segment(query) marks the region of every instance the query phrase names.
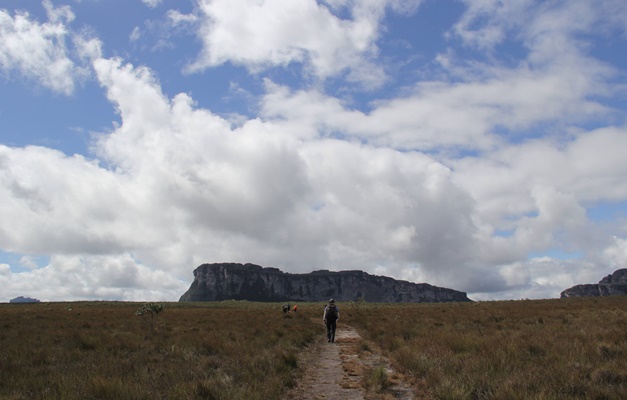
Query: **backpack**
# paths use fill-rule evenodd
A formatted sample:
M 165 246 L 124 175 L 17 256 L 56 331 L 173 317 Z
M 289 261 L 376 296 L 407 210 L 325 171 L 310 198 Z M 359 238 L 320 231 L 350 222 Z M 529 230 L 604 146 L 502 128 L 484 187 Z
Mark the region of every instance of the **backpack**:
M 328 306 L 327 308 L 326 315 L 326 319 L 330 321 L 334 321 L 337 320 L 338 316 L 337 315 L 337 307 L 335 306 Z

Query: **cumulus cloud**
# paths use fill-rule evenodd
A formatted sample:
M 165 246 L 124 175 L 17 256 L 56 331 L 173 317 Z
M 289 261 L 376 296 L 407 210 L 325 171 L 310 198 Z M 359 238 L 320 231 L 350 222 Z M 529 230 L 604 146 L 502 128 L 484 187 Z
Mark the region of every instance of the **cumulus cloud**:
M 89 73 L 89 68 L 82 63 L 78 63 L 73 60 L 75 53 L 82 59 L 86 54 L 99 55 L 99 41 L 88 37 L 84 34 L 74 33 L 67 27 L 76 17 L 69 6 L 55 7 L 50 0 L 44 0 L 43 5 L 46 10 L 48 21 L 41 23 L 35 20 L 26 12 L 16 11 L 13 17 L 5 10 L 0 9 L 0 70 L 7 74 L 16 73 L 25 78 L 34 81 L 51 90 L 68 95 L 74 92 L 77 82 L 83 81 Z M 74 44 L 75 48 L 68 48 L 68 38 Z
M 32 270 L 38 268 L 38 264 L 36 262 L 32 257 L 28 256 L 22 256 L 19 261 L 20 265 L 25 268 Z
M 326 137 L 297 138 L 288 127 L 270 121 L 252 120 L 237 128 L 205 109 L 196 108 L 189 95 L 165 96 L 151 71 L 112 59 L 99 59 L 94 64 L 98 77 L 121 115 L 122 124 L 111 133 L 103 134 L 96 145 L 101 163 L 37 147 L 20 149 L 2 148 L 3 220 L 8 222 L 0 233 L 5 248 L 15 251 L 36 253 L 57 251 L 73 254 L 90 250 L 93 255 L 84 259 L 108 260 L 100 254 L 136 254 L 149 264 L 183 277 L 195 265 L 208 260 L 254 261 L 261 264 L 280 266 L 292 271 L 308 271 L 319 267 L 356 268 L 399 276 L 413 275 L 406 265 L 421 269 L 421 276 L 433 283 L 481 292 L 506 287 L 516 288 L 539 274 L 515 272 L 517 267 L 503 267 L 500 277 L 487 275 L 485 250 L 492 255 L 490 236 L 482 237 L 481 229 L 486 220 L 476 204 L 484 199 L 454 171 L 428 156 L 417 152 L 403 152 Z M 572 195 L 559 194 L 554 189 L 538 187 L 531 195 L 529 208 L 539 214 L 519 220 L 507 254 L 515 258 L 517 249 L 537 250 L 555 243 L 557 231 L 575 231 L 586 224 L 585 213 Z M 122 293 L 120 286 L 137 284 L 136 270 L 125 271 L 124 263 L 113 263 L 99 279 L 105 293 Z M 57 259 L 59 269 L 70 259 L 86 270 L 97 264 L 73 256 Z M 40 172 L 36 177 L 27 173 L 34 164 Z M 557 282 L 546 286 L 554 292 Z M 29 227 L 42 226 L 34 232 Z
M 10 269 L 3 270 L 4 264 L 0 265 L 0 283 L 6 290 L 3 294 L 6 300 L 26 294 L 32 294 L 44 301 L 101 300 L 156 301 L 168 298 L 173 300 L 183 292 L 187 283 L 173 278 L 171 274 L 148 267 L 135 259 L 128 253 L 114 256 L 96 256 L 82 255 L 64 256 L 58 255 L 51 258 L 49 265 L 41 268 L 19 273 L 11 273 Z
M 624 268 L 627 263 L 627 238 L 623 238 L 615 236 L 612 239 L 612 243 L 603 251 L 602 256 L 609 264 L 613 269 Z
M 315 260 L 326 264 L 358 266 L 370 259 L 388 262 L 387 249 L 395 249 L 397 257 L 404 260 L 420 255 L 428 265 L 455 264 L 464 252 L 451 253 L 444 250 L 453 242 L 461 249 L 460 238 L 467 238 L 472 231 L 467 197 L 450 184 L 450 170 L 420 153 L 404 153 L 336 140 L 298 141 L 289 128 L 253 119 L 237 129 L 206 110 L 195 109 L 189 96 L 182 94 L 169 101 L 163 94 L 149 71 L 110 60 L 100 60 L 95 67 L 113 102 L 117 103 L 124 122 L 116 131 L 101 138 L 99 146 L 102 156 L 117 166 L 118 170 L 142 182 L 161 203 L 196 226 L 203 234 L 244 235 L 258 245 L 239 250 L 244 254 L 280 253 L 280 245 L 303 247 L 310 246 L 324 253 L 310 260 L 297 255 L 287 263 L 289 267 L 310 269 Z M 445 222 L 446 229 L 433 230 L 435 221 Z
M 376 42 L 380 33 L 380 22 L 387 6 L 399 12 L 412 12 L 420 2 L 410 0 L 405 7 L 394 1 L 350 1 L 318 3 L 314 0 L 291 2 L 268 0 L 257 2 L 246 0 L 200 0 L 198 5 L 203 19 L 199 35 L 204 45 L 203 50 L 196 61 L 189 66 L 189 71 L 197 71 L 229 62 L 247 67 L 250 71 L 257 71 L 276 66 L 286 66 L 292 63 L 301 63 L 314 76 L 322 79 L 347 72 L 349 81 L 364 83 L 369 86 L 378 86 L 385 78 L 385 71 L 373 61 L 378 52 Z M 352 18 L 342 19 L 332 12 L 348 8 Z
M 0 231 L 0 236 L 4 249 L 30 254 L 88 252 L 99 253 L 126 249 L 125 240 L 131 246 L 142 245 L 134 227 L 132 233 L 123 228 L 124 224 L 132 221 L 116 211 L 121 210 L 134 211 L 129 205 L 130 193 L 113 174 L 81 156 L 66 157 L 63 153 L 41 147 L 11 148 L 0 146 L 0 163 L 3 167 L 0 173 L 3 189 L 0 195 L 4 204 L 0 212 L 5 223 Z M 42 172 L 32 175 L 32 168 Z
M 450 170 L 421 153 L 405 153 L 331 139 L 310 141 L 297 141 L 289 131 L 260 120 L 253 120 L 233 129 L 228 122 L 204 109 L 197 109 L 189 96 L 182 94 L 168 100 L 148 69 L 135 68 L 116 59 L 95 61 L 95 69 L 112 102 L 117 105 L 123 123 L 114 131 L 101 137 L 96 148 L 108 169 L 96 162 L 38 147 L 19 149 L 2 147 L 2 218 L 5 223 L 0 234 L 4 249 L 32 253 L 56 252 L 74 254 L 88 250 L 95 254 L 122 254 L 132 250 L 143 259 L 184 274 L 196 260 L 254 260 L 262 264 L 283 266 L 291 270 L 309 270 L 319 267 L 361 268 L 372 271 L 377 265 L 396 267 L 409 261 L 423 263 L 426 269 L 457 265 L 471 249 L 467 244 L 474 228 L 470 218 L 471 200 L 450 182 Z M 41 172 L 35 177 L 27 173 L 35 166 Z M 42 226 L 34 233 L 31 226 Z
M 575 209 L 562 203 L 550 215 L 561 210 L 569 210 L 561 215 L 583 219 L 581 206 L 600 201 L 619 201 L 626 198 L 627 192 L 621 182 L 627 169 L 627 164 L 619 153 L 621 146 L 627 145 L 627 129 L 613 127 L 578 133 L 569 141 L 558 146 L 550 139 L 537 139 L 518 145 L 505 146 L 493 152 L 484 153 L 481 157 L 468 157 L 451 163 L 456 171 L 454 179 L 456 183 L 465 188 L 479 204 L 481 219 L 503 230 L 509 230 L 516 222 L 511 217 L 525 218 L 525 214 L 537 212 L 542 209 L 539 194 L 551 190 L 557 195 L 569 200 Z
M 2 263 L 1 265 L 0 263 L 0 276 L 6 276 L 10 274 L 11 273 L 10 269 L 10 265 Z
M 540 257 L 501 266 L 497 268 L 504 283 L 500 285 L 498 293 L 491 293 L 478 289 L 473 298 L 477 300 L 496 299 L 554 298 L 559 297 L 560 292 L 574 285 L 584 283 L 595 283 L 599 281 L 602 273 L 597 266 L 589 262 L 580 260 L 565 260 L 548 257 Z
M 625 184 L 627 133 L 624 124 L 587 128 L 586 124 L 625 115 L 604 100 L 616 93 L 617 69 L 591 56 L 576 37 L 597 28 L 605 18 L 586 0 L 569 3 L 555 2 L 536 8 L 537 3 L 523 0 L 505 3 L 492 1 L 467 2 L 467 10 L 448 35 L 475 50 L 475 60 L 461 59 L 452 49 L 433 63 L 438 73 L 404 87 L 397 94 L 376 98 L 363 107 L 325 92 L 324 85 L 287 86 L 266 78 L 256 115 L 234 122 L 196 103 L 191 93 L 167 94 L 153 69 L 103 56 L 101 41 L 72 35 L 78 58 L 92 63 L 93 73 L 121 120 L 109 131 L 95 135 L 92 158 L 34 146 L 19 148 L 0 146 L 0 248 L 18 254 L 52 254 L 49 264 L 42 268 L 24 258 L 31 270 L 13 274 L 8 264 L 0 264 L 0 285 L 12 288 L 6 297 L 34 293 L 29 288 L 44 287 L 36 297 L 49 300 L 78 299 L 176 300 L 191 280 L 191 270 L 202 262 L 251 262 L 299 273 L 321 268 L 354 269 L 466 290 L 476 299 L 556 297 L 561 290 L 578 283 L 595 282 L 627 261 L 626 226 L 594 224 L 585 209 L 592 203 L 627 201 Z M 415 13 L 420 2 L 339 0 L 290 2 L 200 0 L 193 14 L 166 12 L 171 27 L 198 26 L 203 49 L 189 69 L 196 72 L 231 62 L 257 74 L 298 63 L 315 79 L 338 78 L 363 85 L 384 80 L 386 66 L 376 57 L 386 12 Z M 49 23 L 39 24 L 25 14 L 0 12 L 0 23 L 7 38 L 17 37 L 16 20 L 45 39 L 43 46 L 69 62 L 68 72 L 77 73 L 65 47 L 72 10 L 47 3 Z M 488 62 L 498 45 L 517 39 L 525 50 L 516 63 Z M 46 69 L 26 73 L 14 54 L 3 70 L 19 71 L 46 86 Z M 606 0 L 600 7 L 613 10 L 612 28 L 621 30 L 622 3 Z M 538 257 L 533 254 L 558 249 L 565 256 Z M 41 34 L 47 26 L 59 29 L 54 37 Z M 546 12 L 556 24 L 546 24 Z M 67 93 L 68 83 L 56 90 Z
M 585 63 L 567 69 L 557 68 L 539 71 L 526 68 L 508 69 L 496 69 L 490 79 L 458 83 L 440 82 L 420 82 L 403 97 L 373 102 L 370 113 L 352 108 L 339 99 L 312 89 L 294 91 L 270 82 L 262 106 L 263 116 L 290 123 L 297 120 L 303 134 L 337 132 L 379 146 L 410 150 L 429 151 L 460 148 L 467 150 L 488 150 L 496 148 L 504 141 L 500 133 L 505 129 L 514 137 L 523 137 L 529 134 L 535 135 L 537 126 L 561 122 L 569 118 L 576 122 L 611 114 L 611 110 L 597 101 L 594 96 L 608 89 L 606 68 L 586 70 Z M 587 79 L 578 79 L 584 74 Z

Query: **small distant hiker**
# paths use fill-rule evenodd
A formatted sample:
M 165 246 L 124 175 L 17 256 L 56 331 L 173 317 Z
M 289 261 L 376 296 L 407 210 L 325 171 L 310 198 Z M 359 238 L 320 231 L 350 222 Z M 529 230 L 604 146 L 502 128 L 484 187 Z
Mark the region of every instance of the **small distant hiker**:
M 293 306 L 293 311 L 296 313 L 298 310 L 298 306 L 296 305 Z
M 282 310 L 284 314 L 287 314 L 290 310 L 290 306 L 289 304 L 285 304 L 282 306 Z
M 336 305 L 334 299 L 330 299 L 328 304 L 325 307 L 323 317 L 323 321 L 326 325 L 327 331 L 327 336 L 328 342 L 333 343 L 335 339 L 335 335 L 337 323 L 339 319 L 339 309 Z

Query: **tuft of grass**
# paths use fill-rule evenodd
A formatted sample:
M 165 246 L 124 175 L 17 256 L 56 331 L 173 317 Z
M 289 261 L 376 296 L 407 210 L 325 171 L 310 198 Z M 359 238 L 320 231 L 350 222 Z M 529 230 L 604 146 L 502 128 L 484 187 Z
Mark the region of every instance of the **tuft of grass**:
M 367 392 L 372 393 L 378 394 L 382 393 L 391 386 L 391 382 L 389 380 L 387 372 L 385 367 L 381 366 L 375 366 L 367 369 L 363 376 L 363 385 Z

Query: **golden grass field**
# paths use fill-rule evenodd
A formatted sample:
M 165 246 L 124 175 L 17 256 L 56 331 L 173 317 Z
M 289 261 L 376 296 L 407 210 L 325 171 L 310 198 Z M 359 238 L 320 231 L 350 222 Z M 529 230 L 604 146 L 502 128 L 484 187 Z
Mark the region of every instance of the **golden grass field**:
M 417 398 L 458 399 L 627 399 L 627 296 L 618 297 L 467 303 L 400 305 L 354 305 L 351 324 L 356 327 L 364 339 L 373 342 L 392 358 L 395 366 L 407 376 L 416 390 Z
M 0 312 L 0 399 L 276 399 L 292 382 L 297 353 L 319 333 L 319 327 L 306 318 L 284 318 L 276 304 L 226 302 L 211 304 L 193 304 L 165 303 L 165 310 L 160 314 L 154 335 L 134 313 L 143 304 L 133 303 L 67 303 L 1 304 Z
M 277 303 L 229 302 L 215 303 L 165 303 L 153 333 L 134 312 L 144 304 L 115 302 L 0 304 L 0 399 L 279 399 L 299 375 L 298 353 L 308 344 L 323 337 L 321 303 L 300 303 L 298 314 L 283 315 Z M 627 296 L 603 298 L 432 304 L 395 304 L 339 303 L 343 322 L 355 327 L 363 337 L 362 349 L 379 348 L 414 387 L 418 399 L 627 399 Z

